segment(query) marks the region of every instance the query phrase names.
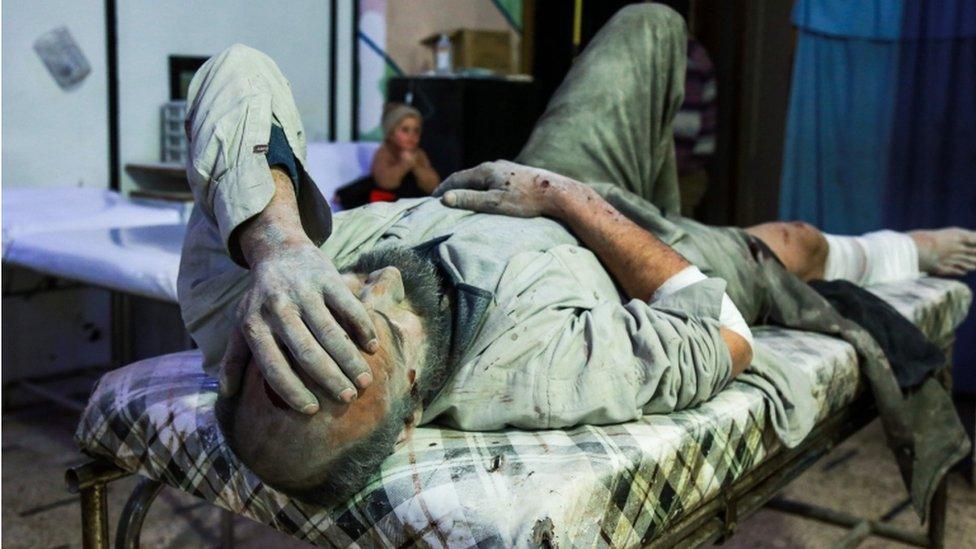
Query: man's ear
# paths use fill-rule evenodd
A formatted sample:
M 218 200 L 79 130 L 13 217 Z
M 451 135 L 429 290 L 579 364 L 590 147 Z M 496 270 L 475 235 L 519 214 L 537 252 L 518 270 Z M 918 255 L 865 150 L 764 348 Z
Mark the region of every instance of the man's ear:
M 415 427 L 421 420 L 423 411 L 421 406 L 417 406 L 415 410 L 405 421 L 404 429 L 401 432 L 394 446 L 395 451 L 398 450 L 411 439 Z

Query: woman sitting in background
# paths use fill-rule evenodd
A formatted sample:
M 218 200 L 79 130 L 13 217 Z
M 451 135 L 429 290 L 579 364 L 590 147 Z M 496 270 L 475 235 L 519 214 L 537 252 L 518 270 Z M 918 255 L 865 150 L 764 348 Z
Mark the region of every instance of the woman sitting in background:
M 384 140 L 373 158 L 370 174 L 338 189 L 334 202 L 345 210 L 369 203 L 427 196 L 440 184 L 440 177 L 433 168 L 424 150 L 419 147 L 422 124 L 422 115 L 416 108 L 400 103 L 388 103 L 385 107 L 381 123 L 384 133 Z
M 384 141 L 374 156 L 371 169 L 373 187 L 369 196 L 369 202 L 394 201 L 400 198 L 410 198 L 430 195 L 440 182 L 440 177 L 432 167 L 424 150 L 419 147 L 423 117 L 415 107 L 399 103 L 390 103 L 385 107 L 381 124 L 385 135 Z

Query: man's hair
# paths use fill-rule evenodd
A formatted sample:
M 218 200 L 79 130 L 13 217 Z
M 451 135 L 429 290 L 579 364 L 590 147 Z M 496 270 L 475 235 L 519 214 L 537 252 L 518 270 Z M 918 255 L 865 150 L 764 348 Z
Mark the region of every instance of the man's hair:
M 406 300 L 421 319 L 427 338 L 427 349 L 413 389 L 393 402 L 383 418 L 370 434 L 353 443 L 329 461 L 325 470 L 315 474 L 324 480 L 314 485 L 297 489 L 293 486 L 277 485 L 275 481 L 262 478 L 263 482 L 290 496 L 316 504 L 330 506 L 341 503 L 362 489 L 388 456 L 393 453 L 395 444 L 405 425 L 409 423 L 417 407 L 432 400 L 442 387 L 450 371 L 448 362 L 451 339 L 452 314 L 437 267 L 429 260 L 410 249 L 401 247 L 387 247 L 370 251 L 362 255 L 354 265 L 344 271 L 365 274 L 390 266 L 397 267 L 401 274 Z M 229 446 L 240 456 L 234 430 L 240 397 L 240 393 L 230 398 L 219 397 L 214 409 L 218 424 Z

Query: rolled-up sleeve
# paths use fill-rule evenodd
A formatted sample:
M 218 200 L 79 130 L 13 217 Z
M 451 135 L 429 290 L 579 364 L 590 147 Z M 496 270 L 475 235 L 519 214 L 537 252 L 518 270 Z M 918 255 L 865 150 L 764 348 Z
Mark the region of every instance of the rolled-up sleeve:
M 710 279 L 685 288 L 664 304 L 652 306 L 640 300 L 632 300 L 626 303 L 602 302 L 591 308 L 566 312 L 563 327 L 544 354 L 558 362 L 562 356 L 563 364 L 554 363 L 554 373 L 548 384 L 546 398 L 549 405 L 552 427 L 586 423 L 613 423 L 634 420 L 647 413 L 666 413 L 695 406 L 709 399 L 727 384 L 731 376 L 731 358 L 720 332 L 718 316 L 724 284 L 721 280 Z M 586 358 L 572 370 L 566 368 L 575 355 Z
M 652 306 L 634 299 L 623 306 L 635 323 L 627 332 L 644 381 L 641 386 L 639 400 L 645 413 L 664 413 L 694 406 L 706 401 L 723 388 L 731 380 L 732 364 L 730 352 L 720 332 L 720 311 L 726 283 L 722 279 L 711 278 L 688 286 L 677 292 L 659 300 Z
M 640 300 L 620 301 L 611 280 L 590 251 L 579 248 L 561 247 L 542 253 L 531 253 L 512 261 L 499 284 L 498 307 L 485 326 L 505 328 L 480 336 L 491 343 L 474 348 L 475 357 L 462 363 L 429 416 L 446 415 L 450 424 L 469 429 L 495 429 L 508 425 L 523 428 L 560 428 L 583 424 L 608 424 L 632 421 L 647 413 L 666 413 L 701 404 L 722 389 L 731 380 L 731 355 L 720 333 L 719 316 L 725 284 L 720 278 L 699 281 L 651 304 Z M 468 402 L 478 402 L 477 409 L 469 409 Z
M 304 162 L 304 141 L 300 118 L 290 93 L 290 87 L 278 68 L 268 56 L 254 49 L 239 44 L 230 47 L 207 61 L 196 73 L 189 87 L 186 130 L 189 141 L 187 176 L 196 201 L 205 215 L 215 223 L 228 254 L 239 265 L 246 266 L 235 238 L 235 231 L 245 222 L 263 211 L 274 196 L 275 184 L 269 168 L 267 155 L 273 123 L 281 126 L 299 162 Z M 296 183 L 296 193 L 303 226 L 317 245 L 327 236 L 330 223 L 328 204 L 303 172 Z

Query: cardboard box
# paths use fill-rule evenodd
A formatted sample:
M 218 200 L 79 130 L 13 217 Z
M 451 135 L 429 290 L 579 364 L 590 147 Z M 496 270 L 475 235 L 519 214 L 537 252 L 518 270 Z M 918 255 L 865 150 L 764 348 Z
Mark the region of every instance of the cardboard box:
M 517 72 L 518 66 L 515 47 L 513 47 L 511 35 L 508 31 L 469 29 L 458 29 L 446 33 L 452 43 L 453 57 L 453 65 L 455 71 L 466 68 L 477 68 L 488 69 L 501 74 L 513 74 Z M 422 44 L 428 46 L 433 53 L 441 33 L 436 33 L 422 40 Z

